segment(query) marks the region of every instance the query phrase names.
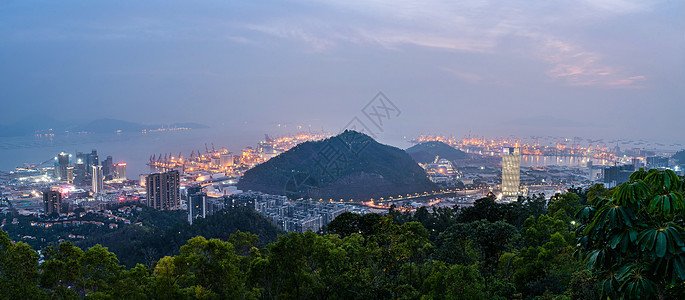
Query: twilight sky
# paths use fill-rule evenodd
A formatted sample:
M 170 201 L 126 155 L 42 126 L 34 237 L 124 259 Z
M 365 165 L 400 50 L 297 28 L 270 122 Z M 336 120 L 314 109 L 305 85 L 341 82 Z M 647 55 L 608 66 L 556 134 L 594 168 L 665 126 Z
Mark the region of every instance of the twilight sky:
M 398 118 L 388 121 L 383 130 L 388 134 L 412 136 L 419 133 L 476 134 L 492 136 L 537 135 L 647 138 L 653 140 L 681 142 L 685 139 L 682 128 L 685 105 L 685 1 L 576 0 L 540 1 L 332 1 L 50 1 L 0 0 L 0 125 L 14 122 L 38 112 L 63 120 L 109 118 L 148 123 L 191 121 L 230 128 L 248 125 L 266 132 L 278 124 L 303 125 L 335 131 L 353 119 L 376 93 L 382 90 L 402 112 Z

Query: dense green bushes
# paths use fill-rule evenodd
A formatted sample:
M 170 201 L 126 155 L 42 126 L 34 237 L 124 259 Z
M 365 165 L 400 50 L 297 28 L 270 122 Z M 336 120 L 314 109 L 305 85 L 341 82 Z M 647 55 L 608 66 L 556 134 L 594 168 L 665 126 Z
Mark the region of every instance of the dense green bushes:
M 606 297 L 617 298 L 677 298 L 684 289 L 680 263 L 683 259 L 682 229 L 682 198 L 683 180 L 668 172 L 637 172 L 629 183 L 611 191 L 599 186 L 554 196 L 545 206 L 543 198 L 535 197 L 508 204 L 499 204 L 488 198 L 481 199 L 471 208 L 463 210 L 443 208 L 429 212 L 422 208 L 412 214 L 391 211 L 387 216 L 344 214 L 330 224 L 326 233 L 283 234 L 276 241 L 260 247 L 257 236 L 249 233 L 237 232 L 221 239 L 191 238 L 173 255 L 162 257 L 151 269 L 140 264 L 127 270 L 120 265 L 116 256 L 98 244 L 84 251 L 67 242 L 38 254 L 22 241 L 12 244 L 5 233 L 0 234 L 0 287 L 5 299 L 47 298 L 140 299 L 514 299 L 594 299 Z M 578 219 L 570 217 L 578 211 Z M 666 242 L 658 241 L 663 234 Z M 624 209 L 621 214 L 611 212 Z

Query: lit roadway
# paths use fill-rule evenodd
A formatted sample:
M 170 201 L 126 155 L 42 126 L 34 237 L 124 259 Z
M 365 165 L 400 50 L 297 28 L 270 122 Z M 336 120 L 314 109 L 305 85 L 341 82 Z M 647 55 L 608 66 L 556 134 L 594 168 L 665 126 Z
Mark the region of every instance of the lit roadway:
M 367 206 L 381 208 L 386 208 L 386 206 L 393 202 L 406 201 L 418 200 L 426 198 L 432 198 L 442 196 L 448 197 L 449 196 L 484 195 L 484 191 L 490 191 L 490 188 L 482 188 L 478 189 L 469 189 L 465 190 L 451 189 L 445 189 L 437 191 L 411 194 L 404 196 L 392 197 L 376 199 L 370 199 L 370 201 L 362 201 L 361 204 Z

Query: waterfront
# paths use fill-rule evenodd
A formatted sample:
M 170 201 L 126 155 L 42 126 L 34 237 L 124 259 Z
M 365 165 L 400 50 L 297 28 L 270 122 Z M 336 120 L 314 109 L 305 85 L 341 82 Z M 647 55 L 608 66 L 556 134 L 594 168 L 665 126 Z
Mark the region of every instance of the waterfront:
M 551 166 L 572 167 L 586 167 L 588 162 L 591 161 L 593 165 L 607 165 L 612 163 L 611 161 L 603 159 L 598 159 L 585 157 L 563 156 L 552 156 L 530 155 L 521 155 L 521 167 L 534 167 L 538 168 Z
M 127 162 L 128 178 L 137 179 L 138 174 L 149 173 L 150 168 L 146 164 L 153 153 L 181 152 L 186 153 L 199 150 L 204 151 L 204 145 L 213 143 L 217 147 L 224 147 L 238 154 L 245 146 L 254 146 L 262 138 L 264 133 L 246 130 L 232 130 L 224 128 L 209 128 L 180 131 L 173 131 L 142 134 L 138 133 L 76 135 L 65 135 L 50 137 L 37 137 L 33 136 L 23 137 L 0 138 L 0 171 L 10 171 L 27 163 L 32 164 L 38 164 L 53 159 L 59 152 L 65 152 L 73 154 L 77 151 L 84 152 L 89 152 L 93 149 L 97 150 L 102 161 L 108 156 L 113 156 L 114 162 Z M 44 166 L 52 165 L 48 163 Z
M 96 148 L 102 159 L 112 155 L 114 162 L 127 162 L 129 179 L 136 179 L 138 174 L 149 173 L 151 169 L 147 165 L 152 154 L 167 153 L 176 154 L 180 152 L 187 156 L 191 151 L 204 152 L 206 142 L 209 146 L 213 143 L 216 148 L 224 147 L 234 153 L 240 153 L 241 149 L 250 146 L 254 146 L 263 138 L 264 132 L 237 130 L 232 130 L 224 128 L 211 128 L 180 131 L 159 132 L 143 134 L 139 133 L 105 134 L 73 135 L 65 135 L 49 137 L 37 137 L 33 136 L 4 138 L 0 139 L 0 171 L 10 171 L 25 164 L 38 164 L 54 159 L 57 153 L 64 152 L 75 154 L 76 150 L 84 153 Z M 593 165 L 606 165 L 614 163 L 608 160 L 574 156 L 521 155 L 521 167 L 543 167 L 552 166 L 575 167 L 586 167 L 588 161 L 592 161 Z M 44 166 L 50 166 L 50 161 Z

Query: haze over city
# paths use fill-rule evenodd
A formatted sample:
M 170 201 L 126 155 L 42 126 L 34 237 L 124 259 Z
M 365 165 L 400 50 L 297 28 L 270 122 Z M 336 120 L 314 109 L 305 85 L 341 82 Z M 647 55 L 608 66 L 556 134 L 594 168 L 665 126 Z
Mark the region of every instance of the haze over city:
M 685 0 L 516 0 L 216 1 L 149 0 L 53 1 L 0 0 L 0 299 L 661 299 L 682 299 L 685 288 L 685 139 L 682 128 L 685 106 Z
M 371 1 L 275 1 L 261 2 L 209 1 L 201 5 L 179 1 L 62 1 L 57 6 L 48 2 L 0 1 L 0 79 L 3 83 L 0 126 L 45 113 L 58 120 L 111 118 L 144 123 L 197 122 L 230 130 L 251 129 L 262 133 L 282 126 L 309 126 L 334 132 L 346 124 L 379 91 L 384 92 L 403 113 L 384 128 L 388 135 L 409 136 L 425 133 L 464 135 L 470 132 L 487 136 L 538 135 L 628 138 L 644 138 L 658 141 L 683 142 L 683 137 L 677 125 L 685 108 L 685 17 L 685 3 L 678 1 L 610 1 L 463 1 L 453 2 Z

